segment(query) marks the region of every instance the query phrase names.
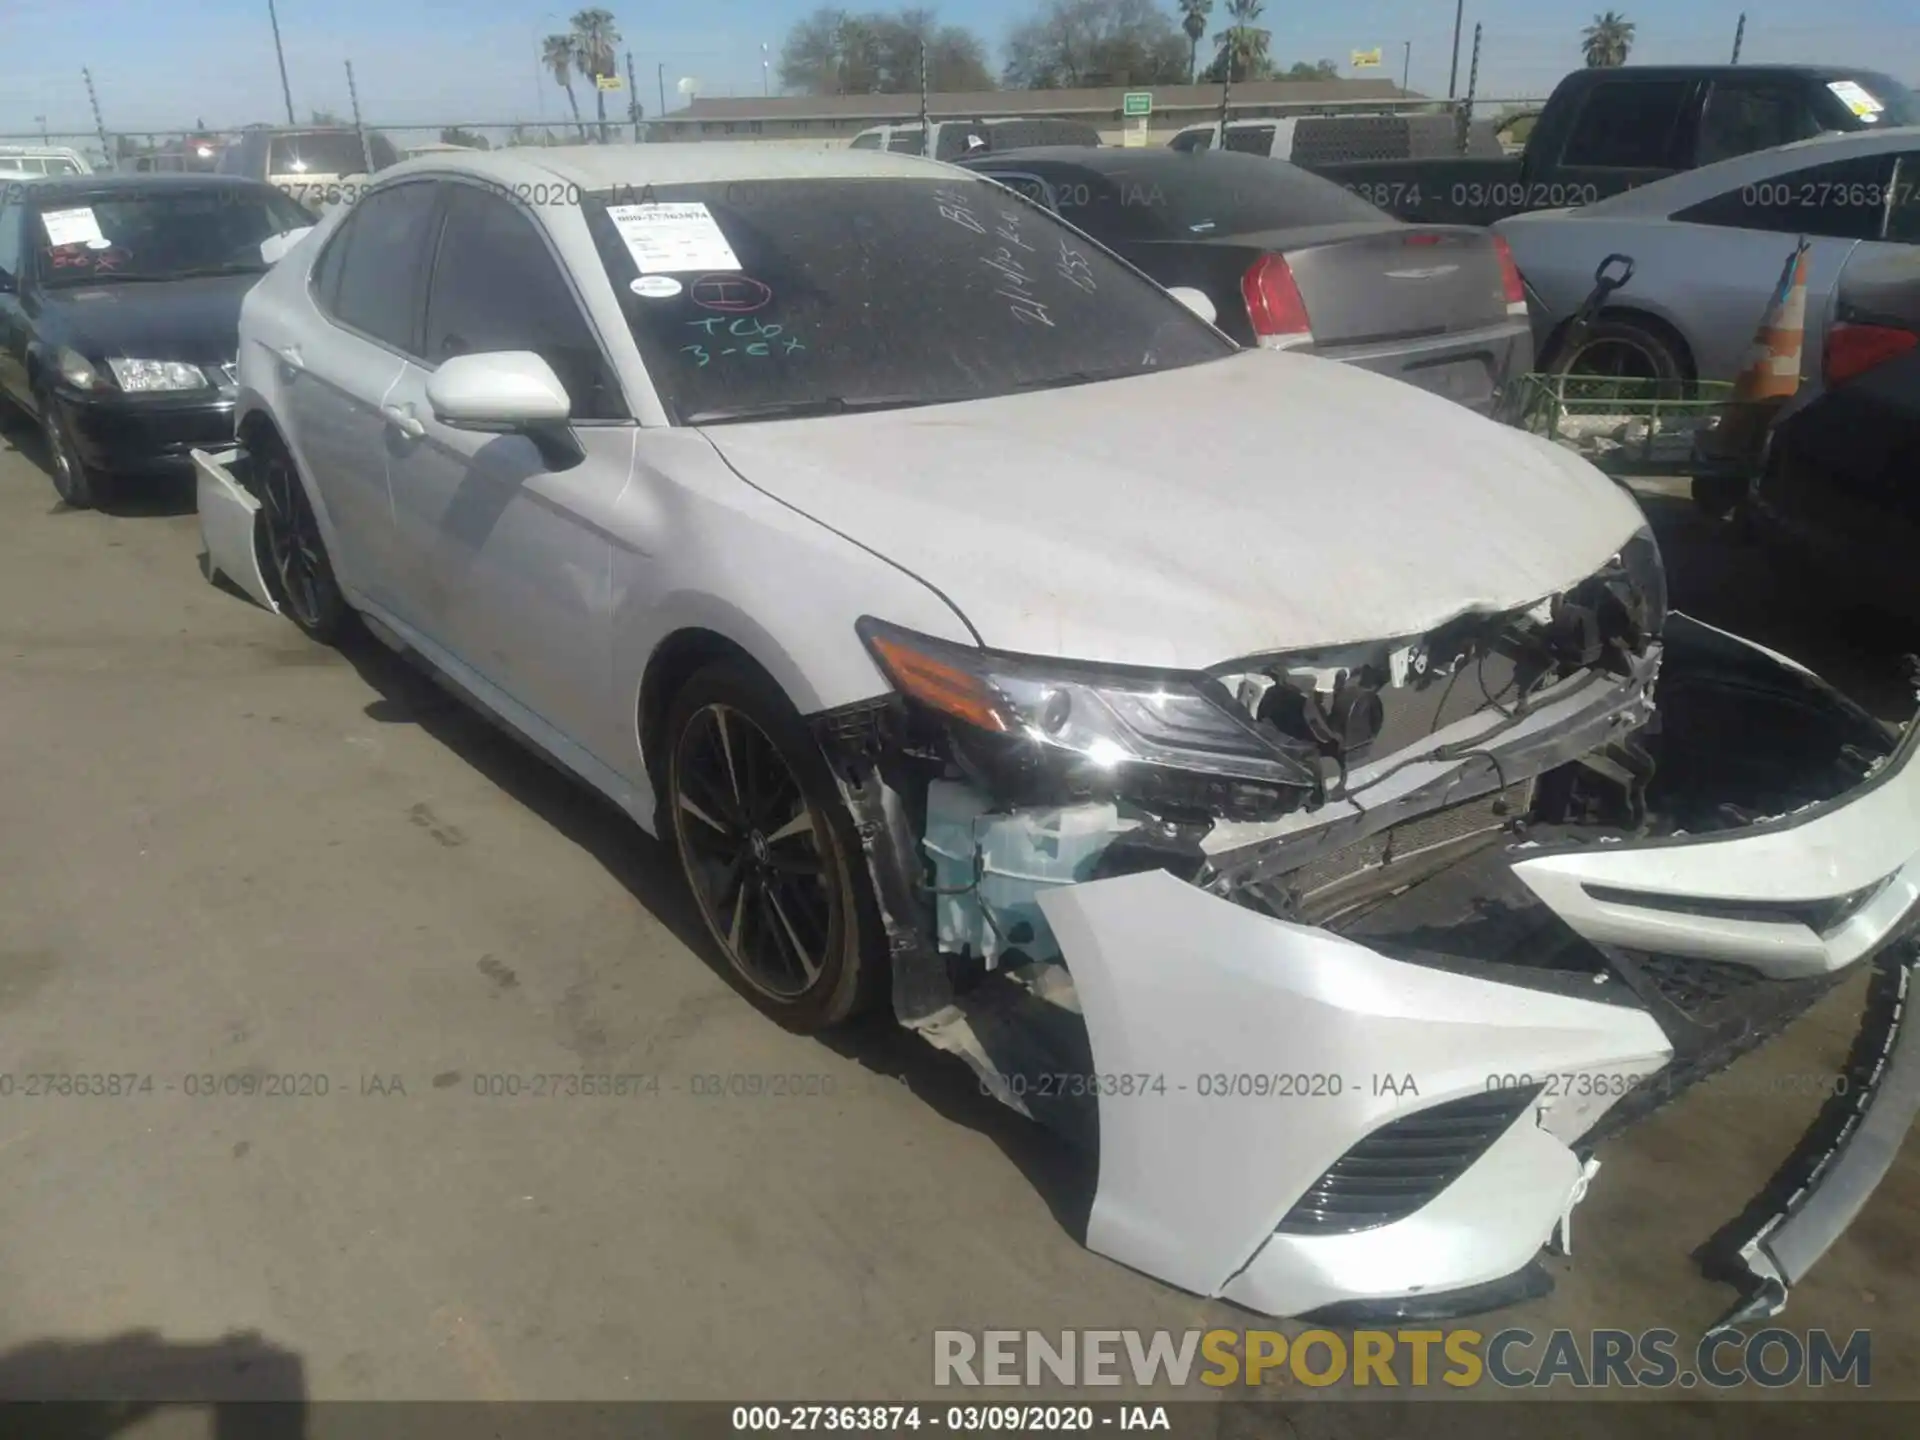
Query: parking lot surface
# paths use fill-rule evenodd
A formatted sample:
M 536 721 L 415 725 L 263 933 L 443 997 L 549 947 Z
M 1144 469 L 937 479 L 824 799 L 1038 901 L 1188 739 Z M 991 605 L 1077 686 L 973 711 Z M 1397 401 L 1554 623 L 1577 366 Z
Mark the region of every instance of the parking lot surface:
M 0 452 L 0 1066 L 16 1082 L 0 1107 L 0 1347 L 84 1347 L 136 1330 L 183 1347 L 246 1331 L 297 1362 L 310 1398 L 891 1398 L 931 1394 L 933 1329 L 1253 1326 L 1255 1316 L 1175 1292 L 1087 1252 L 1077 1243 L 1091 1178 L 950 1062 L 880 1023 L 826 1040 L 793 1037 L 758 1015 L 723 978 L 659 845 L 368 641 L 335 653 L 200 576 L 191 485 L 158 486 L 101 514 L 57 507 L 32 433 L 14 421 Z M 1762 1184 L 1819 1104 L 1804 1076 L 1831 1075 L 1850 1039 L 1863 988 L 1852 983 L 1781 1040 L 1609 1146 L 1554 1294 L 1492 1323 L 1700 1330 L 1730 1301 L 1687 1257 Z M 1680 605 L 1811 663 L 1892 719 L 1911 707 L 1896 662 L 1908 639 L 1799 586 L 1667 497 L 1652 496 Z M 1915 1246 L 1920 1161 L 1911 1145 L 1850 1233 L 1794 1297 L 1783 1324 L 1874 1330 L 1873 1392 L 1920 1398 Z M 624 1094 L 572 1094 L 581 1073 L 627 1077 Z M 28 1094 L 27 1076 L 80 1076 L 73 1093 Z

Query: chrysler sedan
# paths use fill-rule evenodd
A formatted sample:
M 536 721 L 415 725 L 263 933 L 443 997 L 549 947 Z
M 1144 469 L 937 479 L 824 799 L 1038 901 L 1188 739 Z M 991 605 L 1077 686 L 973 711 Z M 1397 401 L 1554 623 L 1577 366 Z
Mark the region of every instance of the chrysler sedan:
M 1613 1133 L 1781 1028 L 1843 977 L 1874 970 L 1859 1081 L 1801 1144 L 1817 1178 L 1757 1204 L 1727 1255 L 1741 1316 L 1773 1313 L 1876 1185 L 1920 1101 L 1919 1028 L 1901 1023 L 1920 870 L 1920 770 L 1914 744 L 1772 653 L 1669 611 L 1660 554 L 1633 499 L 1573 454 L 1377 374 L 1284 350 L 1246 349 L 1057 216 L 983 177 L 911 156 L 718 145 L 508 151 L 410 161 L 382 174 L 255 287 L 241 312 L 238 449 L 199 457 L 209 565 L 322 641 L 356 623 L 417 658 L 673 847 L 716 950 L 744 994 L 789 1027 L 826 1028 L 873 1004 L 970 1067 L 1001 1101 L 1098 1149 L 1090 1246 L 1173 1284 L 1276 1315 L 1461 1313 L 1537 1293 Z

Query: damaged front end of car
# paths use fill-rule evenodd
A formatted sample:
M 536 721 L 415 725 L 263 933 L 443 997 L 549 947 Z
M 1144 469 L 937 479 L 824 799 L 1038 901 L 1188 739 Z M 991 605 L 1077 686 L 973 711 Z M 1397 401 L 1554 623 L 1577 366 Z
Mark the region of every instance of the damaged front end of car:
M 994 653 L 863 621 L 860 633 L 894 694 L 814 717 L 864 847 L 890 949 L 896 1016 L 935 1046 L 964 1057 L 1001 1101 L 1097 1149 L 1099 1177 L 1086 1237 L 1093 1249 L 1182 1287 L 1272 1314 L 1410 1318 L 1480 1311 L 1548 1288 L 1541 1250 L 1569 1248 L 1571 1213 L 1598 1167 L 1597 1143 L 1770 1037 L 1862 962 L 1905 971 L 1907 921 L 1920 892 L 1920 776 L 1907 741 L 1790 661 L 1668 610 L 1658 548 L 1643 530 L 1591 577 L 1518 610 L 1469 610 L 1416 636 L 1238 659 L 1201 674 L 1138 670 Z M 1748 1313 L 1770 1313 L 1871 1191 L 1920 1100 L 1905 1054 L 1904 986 L 1881 984 L 1860 1050 L 1881 1057 L 1851 1116 L 1822 1117 L 1794 1162 L 1802 1180 L 1722 1239 Z

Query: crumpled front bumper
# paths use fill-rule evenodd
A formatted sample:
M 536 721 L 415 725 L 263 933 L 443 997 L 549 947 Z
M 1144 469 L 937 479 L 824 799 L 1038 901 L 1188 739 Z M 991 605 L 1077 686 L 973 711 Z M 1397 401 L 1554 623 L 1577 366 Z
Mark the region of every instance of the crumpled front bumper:
M 1484 972 L 1394 957 L 1326 929 L 1290 924 L 1155 871 L 1048 889 L 1037 897 L 1074 980 L 1097 1083 L 1100 1173 L 1086 1237 L 1091 1248 L 1184 1288 L 1280 1316 L 1322 1312 L 1403 1317 L 1471 1312 L 1526 1295 L 1542 1246 L 1568 1244 L 1571 1213 L 1598 1167 L 1589 1138 L 1612 1110 L 1635 1114 L 1674 1056 L 1680 1025 L 1606 970 L 1618 956 L 1669 956 L 1731 968 L 1803 1009 L 1837 973 L 1865 961 L 1906 972 L 1908 930 L 1920 887 L 1920 727 L 1911 727 L 1860 785 L 1790 814 L 1702 836 L 1509 850 L 1509 874 L 1593 948 L 1600 973 L 1585 990 L 1502 982 Z M 1840 1233 L 1882 1175 L 1920 1105 L 1920 1042 L 1901 997 L 1870 1006 L 1847 1112 L 1825 1115 L 1800 1145 L 1797 1169 L 1728 1242 L 1753 1290 L 1742 1313 L 1766 1314 Z M 1678 616 L 1668 635 L 1744 682 L 1806 683 L 1804 671 L 1760 648 Z

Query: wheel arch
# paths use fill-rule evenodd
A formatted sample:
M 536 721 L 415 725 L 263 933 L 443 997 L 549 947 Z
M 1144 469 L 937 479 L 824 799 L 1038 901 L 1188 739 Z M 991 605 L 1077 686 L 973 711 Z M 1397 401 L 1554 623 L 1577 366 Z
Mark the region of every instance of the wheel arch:
M 1691 383 L 1699 378 L 1697 365 L 1691 345 L 1675 323 L 1658 312 L 1632 305 L 1607 305 L 1598 313 L 1597 322 L 1617 321 L 1638 326 L 1654 335 L 1667 345 L 1678 362 L 1685 380 Z M 1543 370 L 1556 363 L 1572 319 L 1571 315 L 1556 325 L 1538 361 Z
M 792 665 L 764 662 L 757 646 L 745 644 L 719 629 L 705 624 L 685 624 L 665 635 L 652 649 L 642 673 L 636 700 L 636 732 L 641 762 L 658 795 L 664 782 L 658 763 L 663 751 L 663 733 L 675 694 L 698 672 L 713 663 L 734 662 L 763 675 L 803 715 L 818 707 L 808 687 L 801 686 Z

